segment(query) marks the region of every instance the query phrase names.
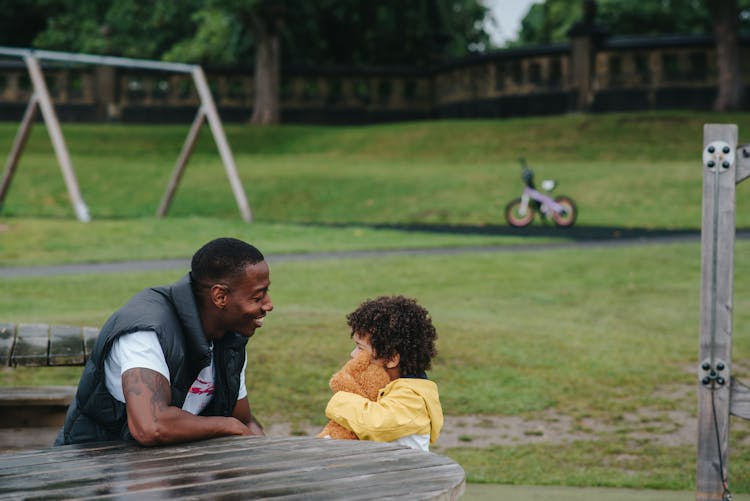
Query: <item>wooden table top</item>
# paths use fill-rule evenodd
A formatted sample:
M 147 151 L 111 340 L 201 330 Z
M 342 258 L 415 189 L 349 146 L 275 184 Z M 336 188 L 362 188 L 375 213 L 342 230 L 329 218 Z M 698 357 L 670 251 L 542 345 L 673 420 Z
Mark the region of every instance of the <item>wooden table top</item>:
M 218 499 L 227 500 L 276 498 L 293 499 L 365 499 L 454 500 L 464 493 L 465 475 L 461 466 L 445 456 L 378 442 L 322 439 L 311 437 L 226 437 L 184 444 L 149 448 L 114 442 L 57 447 L 11 454 L 0 454 L 0 499 L 76 499 L 99 498 L 134 499 Z

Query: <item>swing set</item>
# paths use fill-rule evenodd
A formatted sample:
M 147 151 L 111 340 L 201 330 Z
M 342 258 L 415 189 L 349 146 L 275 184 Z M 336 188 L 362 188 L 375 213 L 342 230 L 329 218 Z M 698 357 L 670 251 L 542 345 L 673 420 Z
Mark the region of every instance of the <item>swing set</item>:
M 3 204 L 36 116 L 40 110 L 48 131 L 77 219 L 83 223 L 91 220 L 89 210 L 81 194 L 65 141 L 45 80 L 40 60 L 47 60 L 68 63 L 102 65 L 190 74 L 201 102 L 191 126 L 156 214 L 158 218 L 166 216 L 173 197 L 198 137 L 202 124 L 207 121 L 216 144 L 243 220 L 247 222 L 252 221 L 252 214 L 242 185 L 237 172 L 237 168 L 203 70 L 199 65 L 94 55 L 4 47 L 0 47 L 0 56 L 21 58 L 25 63 L 33 90 L 6 163 L 0 186 L 0 211 Z

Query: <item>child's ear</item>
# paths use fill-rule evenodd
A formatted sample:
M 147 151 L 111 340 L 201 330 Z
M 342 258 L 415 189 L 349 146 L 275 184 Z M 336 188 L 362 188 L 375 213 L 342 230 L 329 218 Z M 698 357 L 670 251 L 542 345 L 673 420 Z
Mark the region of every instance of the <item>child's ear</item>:
M 392 369 L 398 367 L 400 363 L 400 355 L 399 353 L 395 353 L 391 358 L 387 360 L 385 364 L 385 368 L 390 369 Z

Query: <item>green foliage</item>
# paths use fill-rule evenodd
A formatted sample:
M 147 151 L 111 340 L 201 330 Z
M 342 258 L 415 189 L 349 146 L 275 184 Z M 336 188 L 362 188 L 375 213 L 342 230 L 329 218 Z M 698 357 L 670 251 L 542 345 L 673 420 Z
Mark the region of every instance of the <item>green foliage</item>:
M 179 40 L 163 55 L 163 59 L 170 61 L 187 61 L 198 62 L 209 61 L 214 64 L 227 64 L 236 63 L 250 57 L 251 49 L 251 41 L 243 34 L 242 27 L 235 18 L 225 11 L 208 7 L 196 11 L 190 19 L 197 26 L 194 36 Z
M 106 4 L 102 2 L 88 1 L 61 0 L 54 11 L 47 16 L 47 25 L 45 30 L 35 36 L 33 44 L 40 48 L 98 53 L 106 52 L 109 48 L 104 37 L 106 32 L 103 21 L 106 11 Z
M 160 59 L 162 54 L 173 45 L 175 40 L 192 35 L 194 28 L 190 15 L 202 2 L 198 0 L 185 0 L 178 2 L 163 0 L 156 0 L 152 2 L 134 2 L 130 0 L 110 0 L 106 2 L 95 0 L 59 0 L 58 7 L 49 14 L 46 29 L 37 35 L 34 41 L 36 47 L 66 51 L 92 53 L 151 59 Z
M 599 19 L 613 34 L 626 35 L 700 34 L 712 33 L 711 17 L 705 0 L 670 0 L 666 2 L 659 0 L 653 0 L 641 1 L 636 3 L 619 0 L 600 0 Z
M 577 0 L 547 0 L 542 3 L 534 3 L 522 21 L 517 41 L 509 43 L 509 46 L 536 45 L 560 42 L 567 42 L 569 38 L 567 31 L 582 18 L 581 2 Z
M 248 64 L 253 60 L 258 26 L 273 27 L 277 19 L 281 19 L 282 59 L 288 64 L 418 65 L 433 62 L 435 57 L 457 57 L 486 48 L 490 39 L 482 29 L 481 22 L 487 14 L 487 8 L 475 0 L 444 0 L 436 3 L 431 0 L 366 2 L 357 0 L 312 2 L 300 0 L 215 0 L 204 2 L 199 0 L 136 2 L 129 0 L 38 0 L 24 5 L 11 7 L 28 18 L 47 20 L 46 28 L 35 37 L 34 45 L 41 48 L 78 52 L 99 53 L 142 58 L 175 60 L 216 64 Z M 33 32 L 13 35 L 17 40 L 30 39 Z M 28 26 L 29 30 L 40 31 L 42 20 Z
M 461 2 L 454 1 L 450 4 L 451 12 L 447 17 L 449 25 L 450 39 L 450 47 L 446 55 L 450 57 L 463 57 L 467 52 L 472 53 L 483 52 L 490 47 L 489 36 L 483 29 L 483 21 L 488 18 L 489 14 L 483 3 L 475 0 L 465 0 Z
M 598 7 L 595 22 L 613 36 L 641 35 L 646 36 L 681 34 L 695 34 L 712 33 L 712 21 L 706 0 L 644 0 L 636 2 L 629 0 L 597 0 Z M 582 20 L 583 14 L 580 0 L 545 0 L 542 2 L 533 4 L 522 22 L 518 40 L 509 44 L 513 46 L 532 45 L 565 42 L 569 40 L 568 30 Z M 740 21 L 740 32 L 750 32 L 750 0 L 738 0 L 738 17 Z
M 54 1 L 42 1 L 30 2 L 26 0 L 4 0 L 0 5 L 2 12 L 0 16 L 0 45 L 7 46 L 26 47 L 30 46 L 35 34 L 44 29 L 50 5 Z

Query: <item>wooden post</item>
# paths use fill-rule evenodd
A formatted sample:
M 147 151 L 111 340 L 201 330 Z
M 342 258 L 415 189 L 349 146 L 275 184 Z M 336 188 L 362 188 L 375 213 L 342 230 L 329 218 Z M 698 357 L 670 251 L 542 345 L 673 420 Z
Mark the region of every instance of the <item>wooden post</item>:
M 199 134 L 202 125 L 205 119 L 205 113 L 202 106 L 200 107 L 192 124 L 187 137 L 177 161 L 171 178 L 156 214 L 160 218 L 165 216 L 171 203 L 173 197 L 188 161 L 189 157 L 193 150 Z
M 733 289 L 733 265 L 735 233 L 735 203 L 737 136 L 737 125 L 705 124 L 704 129 L 703 160 L 703 202 L 702 211 L 700 345 L 698 379 L 698 429 L 696 495 L 696 501 L 723 500 L 728 494 L 728 444 L 730 396 Z
M 205 113 L 216 144 L 223 162 L 233 192 L 243 218 L 247 223 L 253 220 L 243 187 L 237 172 L 237 168 L 223 130 L 219 116 L 203 71 L 200 66 L 195 66 L 192 71 L 192 75 L 199 95 L 201 100 L 201 108 Z
M 69 195 L 78 219 L 83 222 L 90 221 L 89 211 L 81 196 L 70 158 L 46 85 L 38 60 L 32 54 L 26 54 L 24 57 L 39 105 L 46 124 L 50 138 L 63 174 Z
M 38 109 L 38 100 L 35 92 L 30 99 L 24 114 L 21 124 L 17 133 L 10 153 L 7 160 L 2 180 L 0 184 L 0 211 L 6 196 L 20 158 L 26 143 Z

